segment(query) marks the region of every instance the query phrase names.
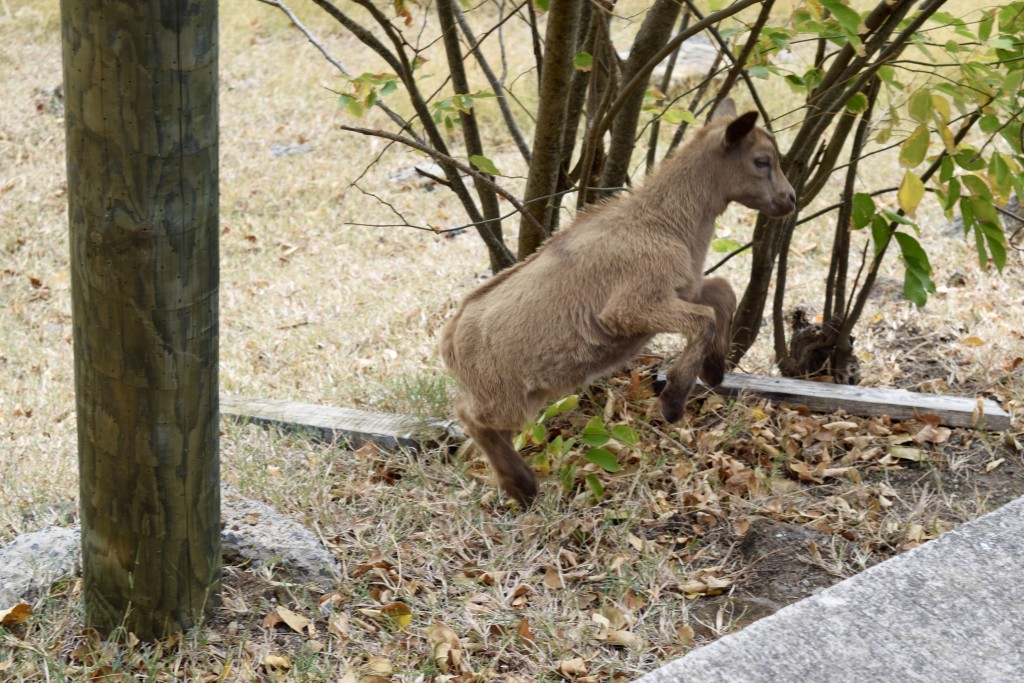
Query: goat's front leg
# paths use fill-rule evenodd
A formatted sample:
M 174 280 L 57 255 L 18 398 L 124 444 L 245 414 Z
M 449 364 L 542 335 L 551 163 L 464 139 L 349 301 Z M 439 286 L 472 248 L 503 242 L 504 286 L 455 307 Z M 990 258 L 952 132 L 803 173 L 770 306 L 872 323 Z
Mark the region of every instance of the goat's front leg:
M 668 381 L 659 398 L 659 410 L 667 421 L 676 423 L 682 416 L 686 400 L 692 390 L 706 357 L 715 345 L 717 330 L 715 309 L 705 305 L 689 302 L 673 295 L 640 301 L 637 296 L 612 297 L 598 318 L 608 331 L 617 336 L 628 337 L 665 332 L 681 333 L 688 341 L 686 348 L 677 358 L 668 372 Z

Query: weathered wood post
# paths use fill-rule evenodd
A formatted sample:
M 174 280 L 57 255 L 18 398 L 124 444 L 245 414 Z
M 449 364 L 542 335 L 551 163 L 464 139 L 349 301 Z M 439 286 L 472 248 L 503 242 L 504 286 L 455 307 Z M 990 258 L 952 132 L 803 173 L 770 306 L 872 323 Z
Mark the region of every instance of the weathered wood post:
M 213 0 L 61 0 L 74 339 L 85 609 L 88 624 L 106 634 L 120 626 L 146 640 L 193 626 L 220 594 L 218 421 L 218 197 L 217 2 Z

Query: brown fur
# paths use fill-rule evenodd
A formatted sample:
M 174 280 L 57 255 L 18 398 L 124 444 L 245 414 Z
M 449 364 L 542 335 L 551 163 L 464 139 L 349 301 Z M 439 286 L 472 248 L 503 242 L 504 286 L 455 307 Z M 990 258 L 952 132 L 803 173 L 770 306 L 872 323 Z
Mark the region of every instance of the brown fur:
M 553 236 L 530 259 L 502 272 L 466 296 L 459 310 L 442 332 L 441 349 L 445 364 L 465 390 L 455 409 L 468 435 L 486 452 L 503 490 L 527 507 L 537 495 L 536 479 L 512 445 L 512 437 L 548 401 L 625 365 L 656 333 L 671 332 L 687 336 L 688 345 L 672 366 L 658 405 L 666 421 L 678 421 L 698 375 L 711 386 L 722 382 L 737 297 L 724 278 L 703 279 L 702 270 L 716 219 L 733 200 L 776 217 L 795 209 L 794 191 L 780 169 L 778 148 L 771 134 L 754 125 L 755 112 L 738 117 L 728 99 L 689 144 L 672 154 L 641 188 L 584 212 L 571 225 Z

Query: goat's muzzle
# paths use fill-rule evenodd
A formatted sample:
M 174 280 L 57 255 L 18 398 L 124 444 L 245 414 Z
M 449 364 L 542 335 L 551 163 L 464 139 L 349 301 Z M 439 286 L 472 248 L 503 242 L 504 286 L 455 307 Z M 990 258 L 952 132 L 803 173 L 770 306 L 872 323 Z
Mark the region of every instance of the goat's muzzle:
M 795 192 L 791 190 L 786 194 L 775 197 L 771 202 L 772 212 L 766 212 L 770 217 L 776 218 L 788 215 L 796 209 L 796 197 Z

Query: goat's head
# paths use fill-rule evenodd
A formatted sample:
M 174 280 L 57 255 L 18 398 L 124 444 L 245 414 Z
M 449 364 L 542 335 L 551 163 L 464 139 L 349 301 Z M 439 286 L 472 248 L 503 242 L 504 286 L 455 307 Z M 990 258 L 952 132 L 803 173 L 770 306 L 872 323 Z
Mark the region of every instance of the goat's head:
M 709 124 L 718 129 L 716 143 L 719 147 L 720 159 L 725 166 L 722 178 L 727 185 L 728 198 L 772 217 L 780 217 L 791 213 L 796 207 L 795 191 L 780 167 L 780 152 L 773 136 L 765 130 L 755 125 L 757 112 L 749 112 L 737 117 L 732 100 L 726 99 L 716 109 Z

